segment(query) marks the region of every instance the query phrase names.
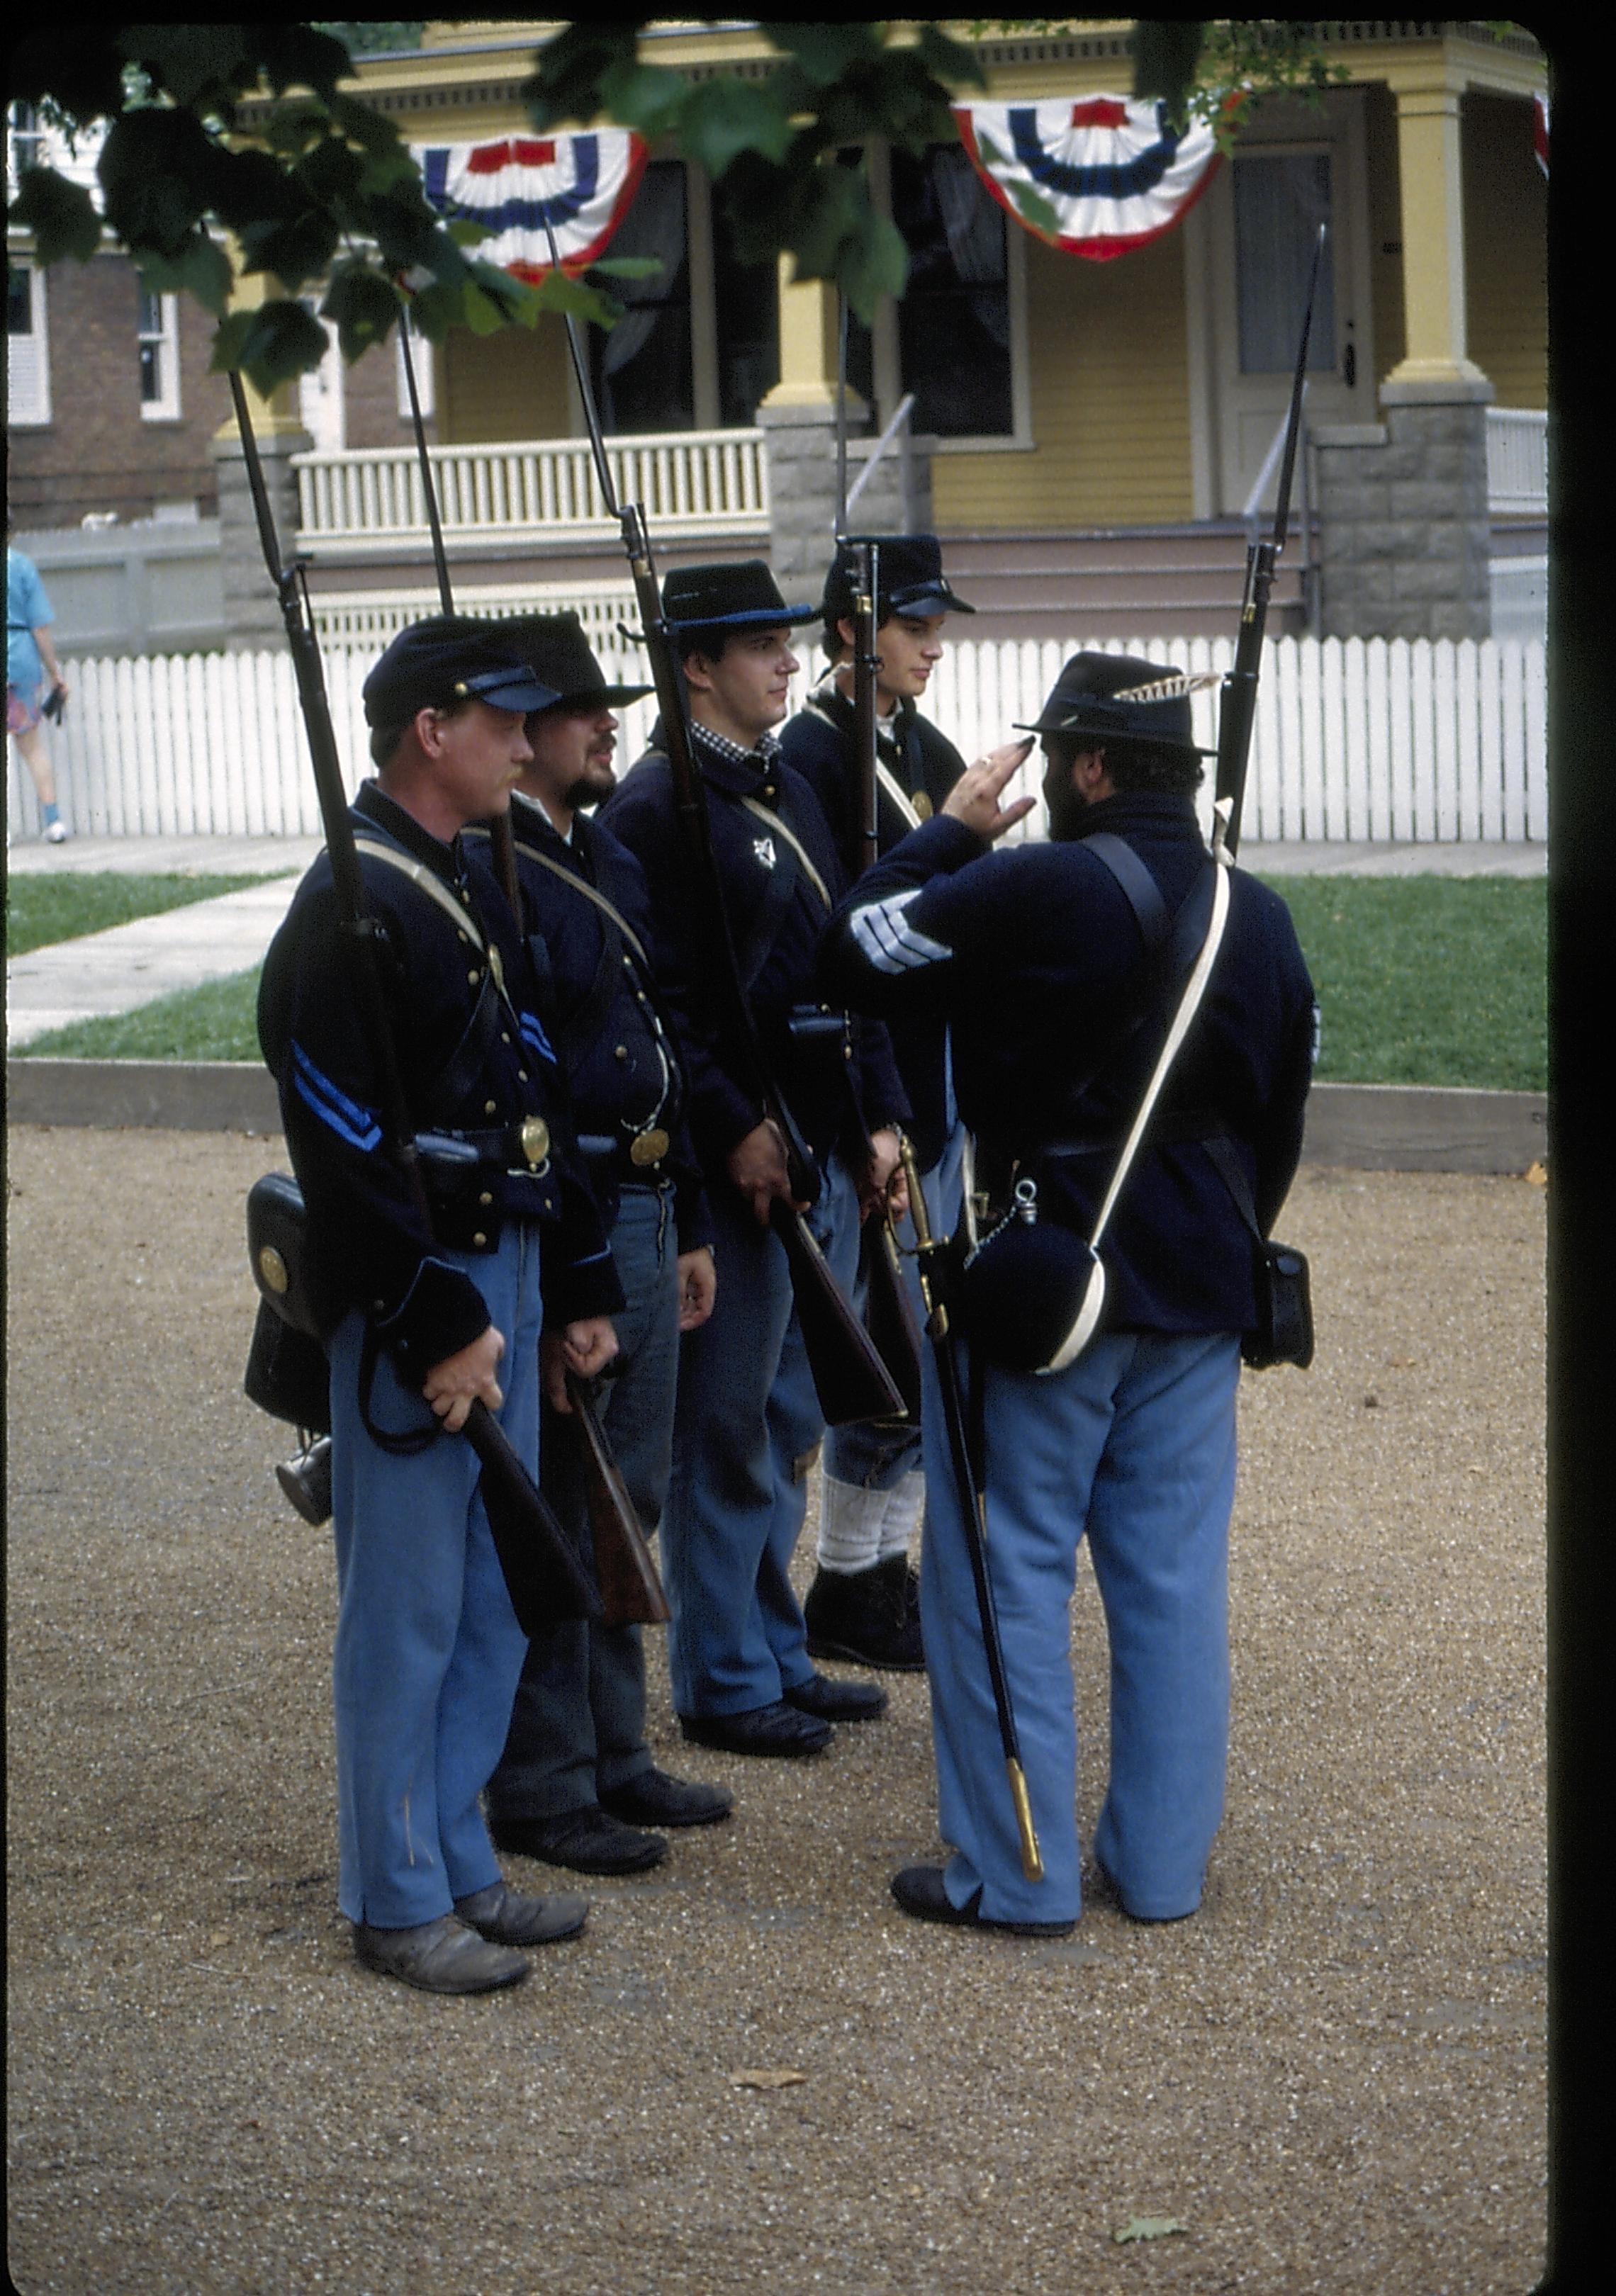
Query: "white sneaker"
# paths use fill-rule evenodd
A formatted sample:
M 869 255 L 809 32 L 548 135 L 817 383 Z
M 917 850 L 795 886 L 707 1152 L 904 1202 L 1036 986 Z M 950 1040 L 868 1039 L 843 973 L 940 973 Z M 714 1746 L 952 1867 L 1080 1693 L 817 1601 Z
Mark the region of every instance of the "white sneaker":
M 68 840 L 70 833 L 64 823 L 59 818 L 48 825 L 43 832 L 43 840 L 54 845 L 59 845 Z

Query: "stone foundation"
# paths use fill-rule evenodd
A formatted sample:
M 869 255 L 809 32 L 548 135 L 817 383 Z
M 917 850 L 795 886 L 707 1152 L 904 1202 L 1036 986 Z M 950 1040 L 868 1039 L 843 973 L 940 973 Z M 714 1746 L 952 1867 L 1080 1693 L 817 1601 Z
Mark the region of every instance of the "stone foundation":
M 1490 636 L 1490 538 L 1486 455 L 1486 403 L 1491 389 L 1452 385 L 1453 397 L 1438 396 L 1443 386 L 1386 384 L 1381 394 L 1386 421 L 1379 425 L 1323 426 L 1311 435 L 1317 461 L 1320 570 L 1320 626 L 1323 636 L 1444 638 Z
M 765 434 L 771 510 L 770 559 L 775 576 L 789 603 L 817 602 L 833 556 L 837 504 L 836 425 L 832 406 L 771 406 L 765 404 L 756 417 Z M 854 506 L 849 525 L 855 533 L 898 533 L 931 530 L 930 452 L 912 439 L 906 453 L 895 439 Z M 876 441 L 865 437 L 849 441 L 849 486 L 856 485 Z

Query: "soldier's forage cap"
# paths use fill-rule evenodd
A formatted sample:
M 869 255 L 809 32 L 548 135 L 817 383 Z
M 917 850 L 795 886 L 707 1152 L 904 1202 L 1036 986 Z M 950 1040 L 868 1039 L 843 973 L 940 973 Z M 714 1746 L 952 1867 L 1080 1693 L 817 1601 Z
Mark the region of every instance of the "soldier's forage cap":
M 373 727 L 406 726 L 421 709 L 448 708 L 459 700 L 478 699 L 497 708 L 526 713 L 546 709 L 558 699 L 556 692 L 537 677 L 507 634 L 506 625 L 460 615 L 440 615 L 410 625 L 393 639 L 365 680 L 362 691 L 366 722 Z
M 1190 696 L 1197 689 L 1219 683 L 1216 674 L 1193 676 L 1145 660 L 1086 651 L 1066 662 L 1038 718 L 1017 728 L 1036 733 L 1061 733 L 1081 749 L 1148 744 L 1196 758 L 1216 754 L 1194 742 Z
M 810 605 L 787 606 L 765 561 L 755 560 L 677 569 L 669 574 L 661 587 L 665 617 L 675 628 L 772 628 L 816 619 L 817 610 Z
M 515 616 L 497 625 L 501 634 L 514 646 L 535 676 L 554 692 L 554 708 L 577 710 L 627 705 L 653 690 L 649 685 L 609 685 L 575 612 Z
M 849 536 L 839 539 L 834 558 L 825 581 L 821 609 L 824 619 L 830 626 L 853 616 L 860 545 L 873 545 L 876 547 L 877 624 L 897 614 L 924 618 L 953 612 L 974 613 L 975 609 L 953 591 L 942 569 L 940 543 L 935 534 Z

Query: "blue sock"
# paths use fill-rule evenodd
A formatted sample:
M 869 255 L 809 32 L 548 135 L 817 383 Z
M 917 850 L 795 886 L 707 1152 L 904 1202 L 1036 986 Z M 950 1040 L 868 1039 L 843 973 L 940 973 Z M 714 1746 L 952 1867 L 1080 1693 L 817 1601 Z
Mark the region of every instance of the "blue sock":
M 44 826 L 48 828 L 60 818 L 58 804 L 53 803 L 44 806 L 42 813 L 42 822 Z

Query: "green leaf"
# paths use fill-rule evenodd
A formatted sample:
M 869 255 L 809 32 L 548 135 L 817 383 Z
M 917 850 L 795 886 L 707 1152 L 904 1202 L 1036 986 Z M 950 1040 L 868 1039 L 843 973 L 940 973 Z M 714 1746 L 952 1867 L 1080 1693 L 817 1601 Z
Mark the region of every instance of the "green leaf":
M 818 86 L 832 86 L 857 66 L 867 63 L 878 55 L 882 45 L 882 33 L 876 24 L 868 20 L 824 23 L 765 23 L 761 28 L 772 45 L 792 56 L 809 84 Z
M 950 87 L 988 86 L 986 71 L 975 50 L 948 36 L 937 22 L 924 21 L 921 26 L 918 40 L 920 54 L 926 66 L 938 80 Z
M 199 227 L 177 258 L 150 254 L 137 265 L 144 285 L 150 293 L 190 291 L 207 308 L 222 316 L 228 306 L 234 283 L 234 273 L 228 257 L 206 232 Z
M 591 273 L 628 279 L 644 279 L 660 276 L 667 267 L 660 258 L 649 257 L 609 256 L 595 260 L 590 266 Z
M 767 86 L 720 75 L 693 88 L 678 110 L 678 129 L 681 150 L 702 167 L 712 179 L 721 176 L 739 152 L 754 150 L 777 163 L 783 160 L 793 138 L 793 126 Z
M 323 277 L 339 244 L 339 232 L 332 217 L 323 208 L 310 207 L 291 220 L 277 219 L 245 226 L 239 232 L 243 273 L 272 273 L 290 292 L 296 292 L 305 283 Z
M 624 315 L 624 305 L 603 291 L 589 285 L 587 281 L 569 277 L 564 274 L 552 269 L 539 283 L 535 291 L 539 308 L 554 310 L 610 331 Z
M 568 121 L 590 122 L 599 116 L 603 107 L 599 89 L 608 71 L 635 66 L 637 50 L 637 32 L 645 19 L 618 19 L 604 22 L 570 23 L 539 49 L 536 71 L 522 91 L 533 126 L 540 131 Z
M 249 54 L 242 25 L 188 22 L 125 25 L 116 30 L 115 44 L 121 55 L 141 66 L 183 108 L 209 101 L 226 110 L 236 97 L 258 82 L 258 70 Z
M 208 204 L 198 185 L 212 165 L 213 147 L 199 122 L 182 111 L 153 109 L 129 112 L 115 121 L 108 134 L 97 164 L 108 224 L 136 257 L 152 250 L 177 257 Z
M 14 39 L 7 56 L 6 91 L 9 97 L 36 103 L 53 102 L 68 119 L 86 125 L 99 119 L 114 117 L 123 109 L 123 61 L 106 33 L 76 22 L 70 37 L 65 37 L 59 20 L 47 29 L 28 32 Z
M 1055 206 L 1029 184 L 1013 182 L 1003 186 L 1021 217 L 1034 231 L 1052 240 L 1058 237 L 1061 219 Z
M 465 284 L 463 296 L 463 315 L 464 322 L 476 335 L 484 336 L 497 332 L 509 323 L 510 313 L 503 299 L 498 299 L 473 280 Z
M 328 292 L 320 308 L 320 316 L 337 324 L 340 352 L 345 361 L 352 365 L 368 348 L 385 340 L 400 316 L 400 299 L 390 280 L 359 258 L 353 258 L 336 266 Z
M 691 94 L 691 85 L 683 74 L 667 68 L 629 63 L 613 65 L 602 78 L 598 92 L 598 108 L 619 124 L 633 128 L 652 142 L 679 127 L 684 104 Z
M 33 167 L 21 172 L 18 195 L 8 209 L 8 223 L 33 233 L 37 262 L 45 266 L 70 256 L 82 262 L 93 258 L 101 245 L 102 224 L 89 193 L 48 167 Z
M 1135 100 L 1164 99 L 1173 124 L 1181 130 L 1188 117 L 1188 97 L 1194 86 L 1207 27 L 1204 22 L 1186 20 L 1152 19 L 1136 20 L 1132 28 Z
M 268 396 L 277 385 L 317 366 L 325 355 L 328 342 L 324 326 L 298 302 L 279 300 L 226 317 L 216 331 L 210 366 L 214 372 L 242 371 L 262 394 Z
M 1172 2234 L 1188 2233 L 1189 2226 L 1180 2220 L 1162 2218 L 1134 2218 L 1112 2233 L 1113 2243 L 1119 2244 L 1143 2240 L 1153 2240 Z

